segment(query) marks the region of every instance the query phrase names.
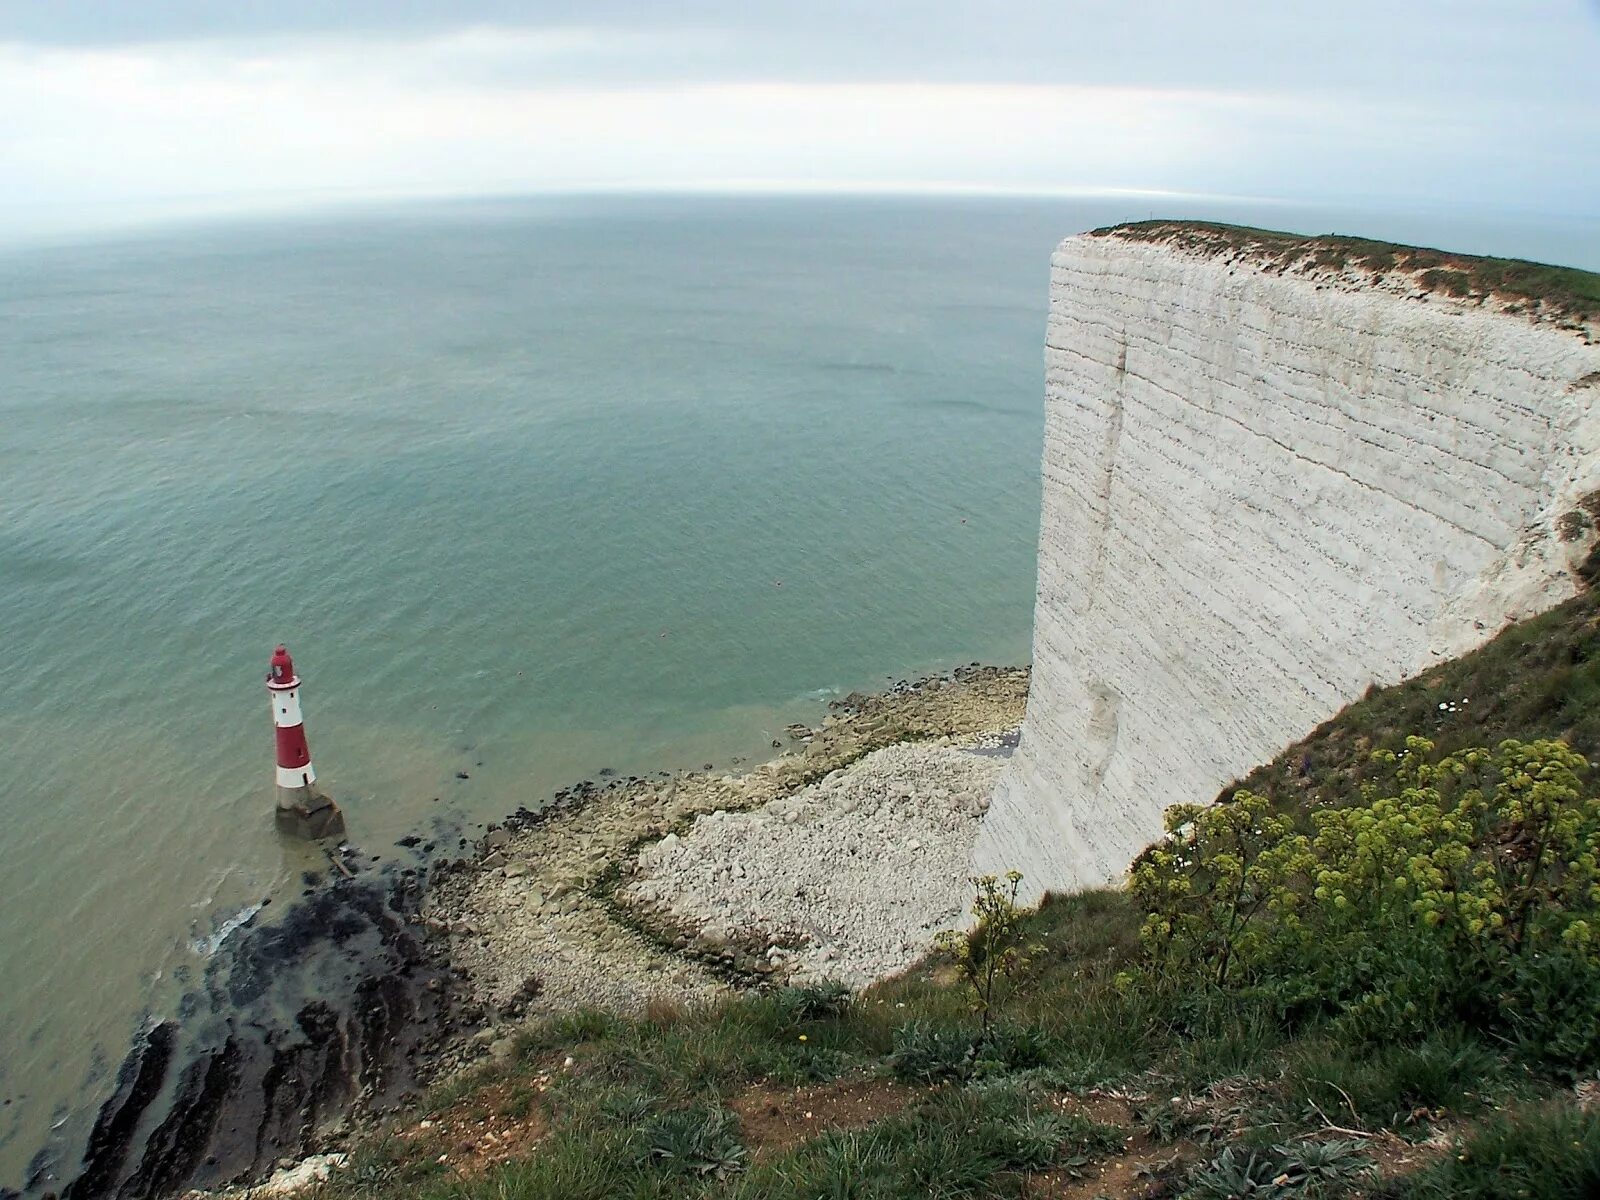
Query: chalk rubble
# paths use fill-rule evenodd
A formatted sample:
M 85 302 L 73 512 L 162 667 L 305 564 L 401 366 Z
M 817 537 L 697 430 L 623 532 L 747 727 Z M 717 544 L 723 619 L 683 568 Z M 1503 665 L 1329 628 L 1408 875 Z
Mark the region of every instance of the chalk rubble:
M 857 986 L 902 969 L 922 955 L 939 931 L 958 925 L 969 897 L 967 862 L 985 798 L 995 782 L 1001 760 L 937 744 L 901 744 L 882 749 L 802 790 L 746 812 L 717 812 L 698 818 L 683 837 L 667 837 L 640 852 L 636 873 L 619 898 L 630 904 L 651 905 L 675 923 L 700 927 L 696 940 L 709 947 L 732 940 L 769 942 L 768 960 L 783 962 L 792 981 L 835 979 Z

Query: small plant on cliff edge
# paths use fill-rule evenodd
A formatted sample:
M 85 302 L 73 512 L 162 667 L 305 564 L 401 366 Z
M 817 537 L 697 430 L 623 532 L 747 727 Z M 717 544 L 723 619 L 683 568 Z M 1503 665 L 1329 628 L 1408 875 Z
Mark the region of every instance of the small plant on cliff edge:
M 963 981 L 972 993 L 971 1005 L 981 1021 L 974 1053 L 975 1058 L 990 1039 L 995 1017 L 1004 1001 L 1013 993 L 1039 947 L 1027 944 L 1022 911 L 1016 903 L 1023 874 L 1012 870 L 1002 878 L 991 875 L 970 878 L 975 894 L 971 910 L 975 925 L 965 933 L 953 930 L 942 933 L 937 940 L 938 947 L 953 958 Z

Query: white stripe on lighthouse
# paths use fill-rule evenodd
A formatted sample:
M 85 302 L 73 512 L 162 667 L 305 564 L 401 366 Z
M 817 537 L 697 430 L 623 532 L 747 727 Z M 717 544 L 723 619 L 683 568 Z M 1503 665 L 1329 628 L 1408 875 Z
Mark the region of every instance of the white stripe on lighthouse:
M 302 725 L 303 721 L 297 688 L 285 691 L 270 691 L 275 726 L 280 727 L 292 727 Z
M 277 779 L 277 785 L 282 788 L 296 789 L 305 787 L 315 781 L 316 775 L 313 766 L 308 762 L 305 766 L 296 768 L 280 766 L 276 767 Z

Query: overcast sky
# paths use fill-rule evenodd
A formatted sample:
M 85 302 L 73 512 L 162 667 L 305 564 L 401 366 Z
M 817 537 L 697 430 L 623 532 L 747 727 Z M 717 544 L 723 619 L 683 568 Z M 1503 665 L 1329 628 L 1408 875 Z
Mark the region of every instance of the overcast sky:
M 1600 0 L 810 0 L 798 4 L 744 0 L 0 0 L 0 229 L 40 220 L 323 202 L 344 197 L 631 188 L 1074 191 L 1134 190 L 1600 215 Z

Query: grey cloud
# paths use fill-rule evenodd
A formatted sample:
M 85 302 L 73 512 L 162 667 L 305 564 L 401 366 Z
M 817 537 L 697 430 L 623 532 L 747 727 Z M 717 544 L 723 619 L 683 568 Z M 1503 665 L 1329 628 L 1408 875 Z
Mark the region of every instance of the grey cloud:
M 615 36 L 618 45 L 520 65 L 512 55 L 480 64 L 485 84 L 581 80 L 597 84 L 717 80 L 1087 83 L 1250 90 L 1281 89 L 1407 95 L 1468 93 L 1485 89 L 1518 98 L 1555 97 L 1576 87 L 1594 96 L 1591 65 L 1600 51 L 1600 5 L 1593 0 L 1344 0 L 1340 3 L 1270 0 L 813 0 L 808 3 L 719 0 L 352 0 L 248 0 L 0 0 L 0 40 L 100 46 L 139 41 L 428 36 L 477 25 L 534 30 L 578 27 Z

